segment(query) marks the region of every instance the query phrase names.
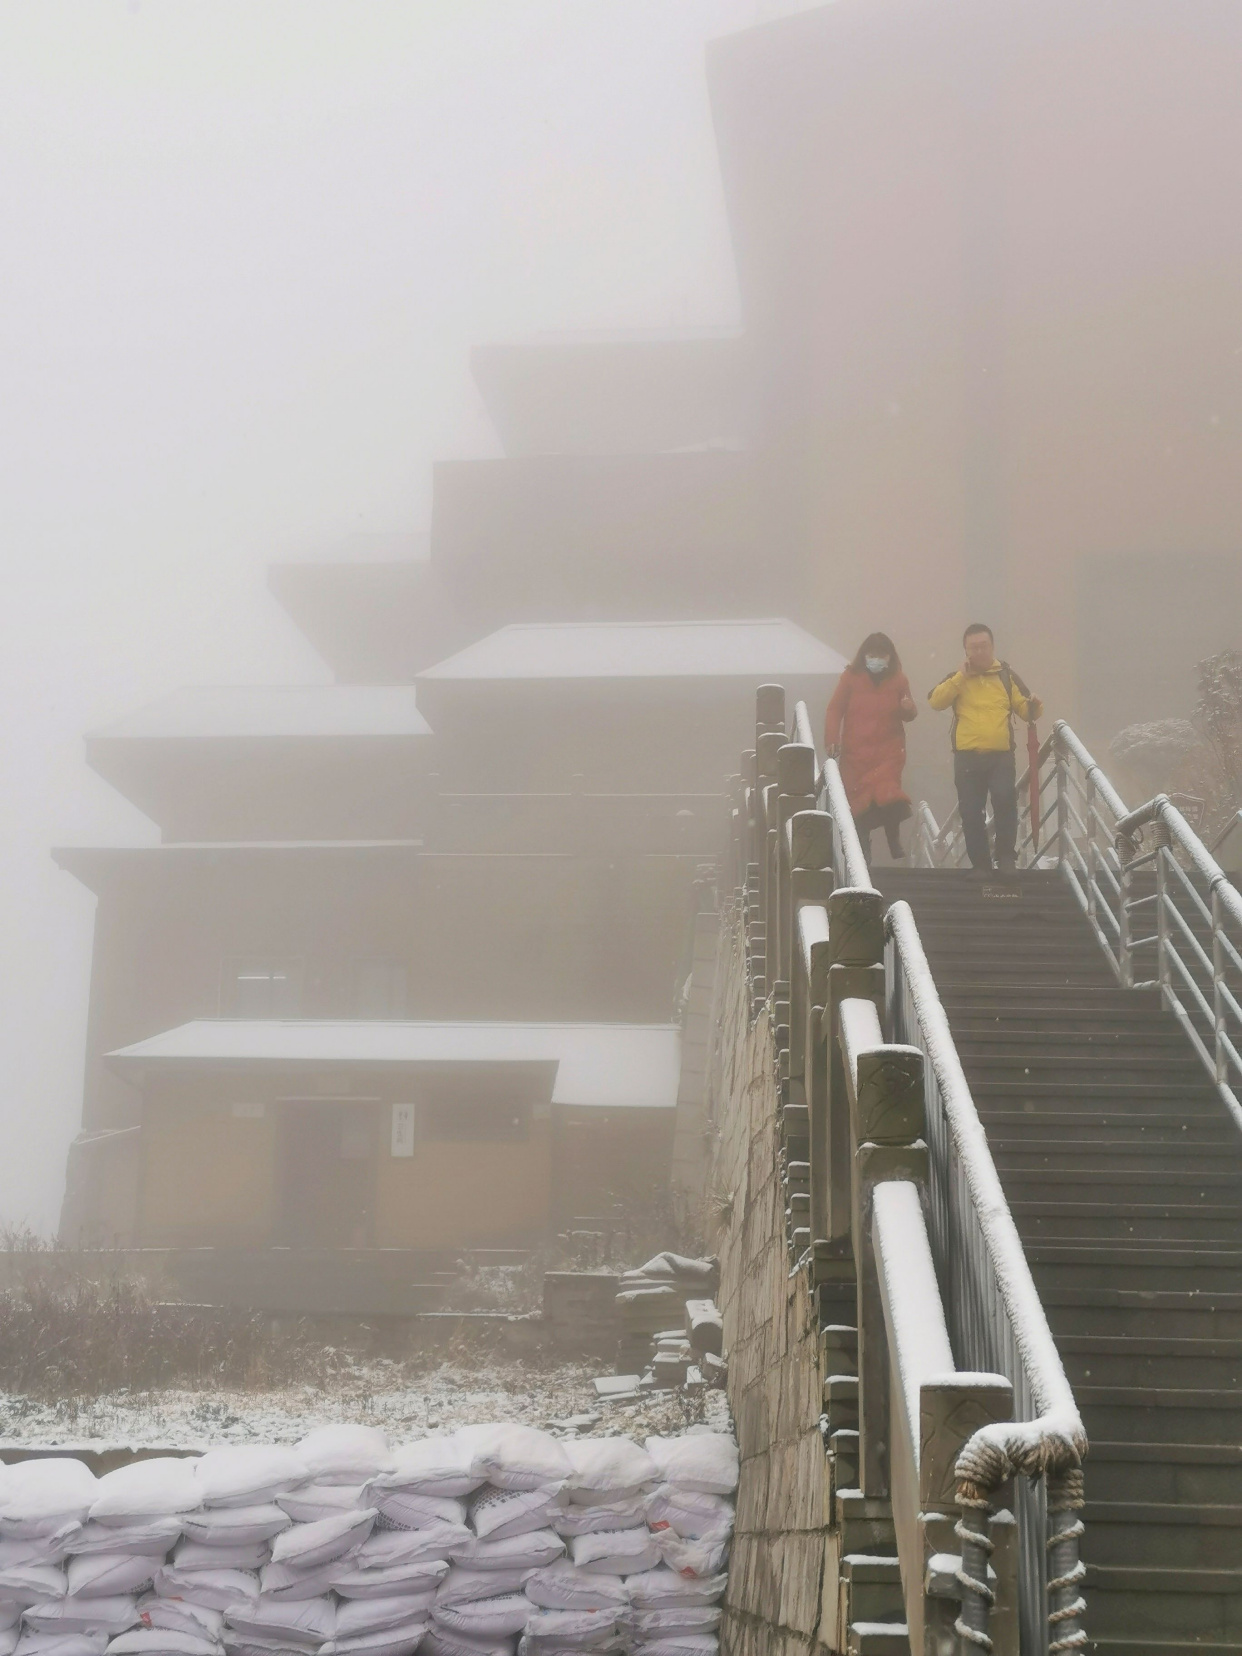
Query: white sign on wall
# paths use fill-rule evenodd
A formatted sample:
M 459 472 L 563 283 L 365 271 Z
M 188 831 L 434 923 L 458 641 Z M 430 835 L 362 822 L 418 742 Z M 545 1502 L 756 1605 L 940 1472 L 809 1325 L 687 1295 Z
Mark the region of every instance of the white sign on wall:
M 414 1103 L 396 1103 L 392 1105 L 391 1153 L 392 1157 L 412 1157 L 414 1152 L 415 1108 Z

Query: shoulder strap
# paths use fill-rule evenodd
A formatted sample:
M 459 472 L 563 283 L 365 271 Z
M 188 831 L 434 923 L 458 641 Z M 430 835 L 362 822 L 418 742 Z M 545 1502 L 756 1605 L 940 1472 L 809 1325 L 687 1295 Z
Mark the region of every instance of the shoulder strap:
M 1015 683 L 1022 697 L 1029 699 L 1031 692 L 1020 676 L 1007 663 L 1001 662 L 1002 677 L 1006 685 L 1007 692 L 1011 695 L 1011 685 Z
M 1015 684 L 1023 697 L 1029 700 L 1030 692 L 1019 676 L 1012 670 L 1007 662 L 1000 661 L 1000 677 L 1006 693 L 1007 707 L 1007 718 L 1009 730 L 1011 751 L 1016 749 L 1013 716 L 1013 689 Z

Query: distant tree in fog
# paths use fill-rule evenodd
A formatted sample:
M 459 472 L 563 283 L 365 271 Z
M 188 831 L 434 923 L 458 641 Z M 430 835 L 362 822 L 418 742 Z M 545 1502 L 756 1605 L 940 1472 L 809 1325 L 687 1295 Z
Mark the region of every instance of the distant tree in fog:
M 1242 651 L 1230 649 L 1218 652 L 1197 663 L 1199 682 L 1194 719 L 1215 763 L 1208 772 L 1213 786 L 1208 796 L 1209 813 L 1217 821 L 1242 808 Z
M 1193 719 L 1172 718 L 1130 725 L 1119 732 L 1110 744 L 1110 754 L 1121 769 L 1122 792 L 1132 806 L 1161 791 L 1176 796 L 1210 844 L 1231 814 L 1242 808 L 1242 651 L 1227 648 L 1197 662 L 1198 684 Z

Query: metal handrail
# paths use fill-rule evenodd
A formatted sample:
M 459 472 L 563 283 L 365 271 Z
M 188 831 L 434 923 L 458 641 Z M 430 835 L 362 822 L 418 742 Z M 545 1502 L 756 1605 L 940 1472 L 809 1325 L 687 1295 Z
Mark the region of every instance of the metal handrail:
M 871 891 L 875 890 L 865 852 L 853 818 L 837 761 L 829 757 L 821 761 L 806 703 L 800 700 L 795 706 L 790 740 L 811 747 L 816 755 L 816 785 L 825 809 L 834 819 L 833 846 L 834 873 L 838 884 L 855 889 Z
M 822 776 L 825 809 L 833 818 L 833 844 L 834 872 L 838 884 L 856 890 L 875 891 L 870 870 L 848 801 L 837 760 L 828 758 L 823 761 Z
M 816 752 L 816 774 L 817 786 L 820 779 L 820 767 L 818 755 L 818 746 L 815 739 L 808 709 L 804 701 L 798 701 L 795 705 L 793 724 L 790 741 L 809 746 Z
M 1173 1012 L 1213 1079 L 1234 1123 L 1242 1129 L 1242 934 L 1242 897 L 1171 799 L 1162 794 L 1120 818 L 1115 831 L 1120 871 L 1121 944 L 1118 975 L 1129 988 L 1158 988 L 1166 1006 Z M 1156 979 L 1140 981 L 1133 966 L 1136 950 L 1154 946 Z M 1155 931 L 1135 938 L 1132 918 L 1148 905 L 1155 909 Z M 1155 893 L 1135 893 L 1135 876 L 1149 864 L 1155 872 Z M 1146 829 L 1154 830 L 1156 842 L 1152 850 L 1143 850 L 1140 839 Z M 1196 933 L 1195 920 L 1205 934 L 1205 941 Z
M 885 1041 L 878 1008 L 872 999 L 846 998 L 840 1003 L 837 1035 L 848 1115 L 848 1159 L 851 1166 L 850 1233 L 858 1283 L 858 1456 L 861 1487 L 886 1484 L 893 1514 L 911 1650 L 922 1650 L 930 1630 L 926 1551 L 928 1522 L 958 1506 L 955 1465 L 962 1438 L 956 1424 L 965 1408 L 972 1418 L 1012 1419 L 1013 1387 L 1005 1376 L 957 1368 L 926 1218 L 927 1176 L 925 1054 L 917 1048 Z M 961 1612 L 955 1629 L 969 1647 L 988 1649 L 991 1604 L 988 1559 L 993 1549 L 985 1501 L 964 1513 L 956 1531 L 961 1543 Z M 1017 1596 L 1017 1580 L 991 1572 L 1010 1609 Z
M 1076 1463 L 1086 1449 L 1086 1434 L 1027 1262 L 957 1050 L 909 904 L 901 900 L 889 907 L 885 930 L 893 946 L 893 1000 L 904 986 L 908 999 L 906 1006 L 894 1006 L 894 1032 L 902 1025 L 902 1038 L 923 1051 L 938 1094 L 939 1112 L 952 1142 L 943 1142 L 944 1157 L 932 1156 L 946 1172 L 951 1158 L 961 1170 L 996 1277 L 1000 1301 L 1014 1330 L 1037 1416 L 1027 1422 L 1024 1438 L 1041 1441 L 1039 1469 Z M 962 1331 L 967 1339 L 988 1338 L 983 1330 Z
M 1044 1649 L 1049 1613 L 1058 1616 L 1055 1638 L 1064 1651 L 1084 1642 L 1077 1539 L 1082 1527 L 1064 1515 L 1082 1505 L 1081 1459 L 1087 1448 L 1086 1432 L 1044 1313 L 908 904 L 898 902 L 887 915 L 890 1039 L 916 1045 L 925 1055 L 925 1083 L 931 1171 L 931 1237 L 937 1268 L 946 1287 L 946 1308 L 958 1358 L 965 1367 L 1002 1373 L 1013 1382 L 1015 1422 L 983 1428 L 969 1442 L 959 1463 L 959 1483 L 966 1498 L 983 1502 L 1016 1472 L 1044 1479 L 1041 1487 L 1023 1481 L 1017 1492 L 1021 1536 L 1020 1593 L 1025 1646 Z M 834 873 L 838 885 L 876 891 L 835 759 L 825 759 L 821 771 L 824 807 L 833 818 Z M 959 818 L 939 831 L 928 806 L 920 806 L 918 838 L 929 852 L 935 840 L 945 849 L 956 840 L 964 857 Z M 1045 763 L 1056 750 L 1056 730 L 1040 751 Z M 798 741 L 809 735 L 809 719 L 794 724 Z M 1048 1605 L 1048 1575 L 1062 1583 Z M 1049 1537 L 1066 1535 L 1073 1534 L 1048 1551 Z M 936 867 L 935 853 L 918 860 Z
M 1020 1607 L 1026 1649 L 1041 1649 L 1046 1615 L 1058 1615 L 1058 1640 L 1078 1638 L 1077 1622 L 1085 1607 L 1078 1593 L 1077 1528 L 1071 1553 L 1058 1554 L 1053 1575 L 1063 1585 L 1045 1611 L 1049 1542 L 1065 1512 L 1082 1506 L 1081 1462 L 1088 1438 L 1030 1271 L 909 905 L 898 901 L 887 912 L 891 1037 L 917 1047 L 925 1054 L 926 1119 L 930 1158 L 931 1235 L 938 1268 L 947 1286 L 946 1304 L 957 1356 L 965 1365 L 1006 1375 L 1014 1385 L 1015 1423 L 983 1427 L 967 1444 L 958 1463 L 959 1487 L 983 1499 L 1016 1472 L 1046 1477 L 1047 1493 L 1023 1484 L 1017 1490 L 1021 1538 Z
M 998 1489 L 1020 1471 L 1015 1499 L 1019 1520 L 1019 1590 L 1024 1648 L 1067 1655 L 1083 1644 L 1077 1509 L 1082 1503 L 1080 1460 L 1086 1449 L 1086 1433 L 1050 1332 L 908 905 L 897 903 L 881 927 L 881 906 L 835 759 L 819 760 L 808 710 L 801 702 L 794 708 L 788 740 L 816 751 L 815 800 L 830 820 L 832 908 L 846 887 L 850 896 L 840 912 L 815 905 L 800 908 L 792 942 L 784 1050 L 775 1053 L 776 1077 L 791 1076 L 807 1103 L 796 1107 L 811 1136 L 812 1225 L 820 1161 L 831 1176 L 830 1222 L 836 1222 L 839 1101 L 823 1051 L 816 1057 L 809 1009 L 825 1005 L 824 1026 L 831 1024 L 833 996 L 827 985 L 835 962 L 859 973 L 859 992 L 866 992 L 867 973 L 887 964 L 888 1040 L 915 1047 L 922 1054 L 929 1160 L 928 1232 L 957 1360 L 967 1372 L 1002 1374 L 1014 1385 L 1014 1421 L 978 1430 L 966 1443 L 956 1468 L 962 1524 L 975 1540 Z M 792 925 L 793 827 L 773 840 L 778 863 L 765 898 L 776 906 L 753 948 L 752 1009 L 767 999 L 780 1019 L 780 994 L 773 994 L 773 938 Z M 918 840 L 931 867 L 951 859 L 961 825 L 946 838 L 926 806 L 920 808 Z M 816 1258 L 808 1237 L 838 1235 L 836 1230 L 798 1229 L 790 1217 L 789 1243 L 800 1263 Z M 1041 751 L 1041 765 L 1070 761 L 1053 734 Z M 764 855 L 760 842 L 771 825 L 757 833 L 751 862 Z M 817 940 L 807 930 L 813 913 L 821 923 Z M 745 914 L 753 914 L 754 898 L 741 892 Z M 799 1051 L 788 1050 L 794 1028 Z M 783 881 L 781 857 L 792 872 Z M 761 801 L 758 822 L 769 815 Z

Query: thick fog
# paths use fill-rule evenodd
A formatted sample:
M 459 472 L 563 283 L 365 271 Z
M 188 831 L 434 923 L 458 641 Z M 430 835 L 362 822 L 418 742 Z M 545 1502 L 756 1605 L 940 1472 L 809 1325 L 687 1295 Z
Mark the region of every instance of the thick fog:
M 431 0 L 356 5 L 344 0 L 94 0 L 90 6 L 46 0 L 0 9 L 0 329 L 4 374 L 0 445 L 4 570 L 0 652 L 5 708 L 0 806 L 0 1216 L 50 1230 L 57 1216 L 66 1146 L 78 1124 L 94 899 L 49 857 L 52 843 L 153 841 L 155 828 L 83 767 L 81 734 L 178 685 L 326 679 L 330 675 L 264 588 L 267 563 L 338 548 L 348 535 L 412 533 L 427 527 L 431 459 L 499 452 L 467 372 L 470 345 L 547 328 L 729 324 L 738 317 L 733 270 L 703 69 L 705 41 L 783 9 L 757 0 Z

